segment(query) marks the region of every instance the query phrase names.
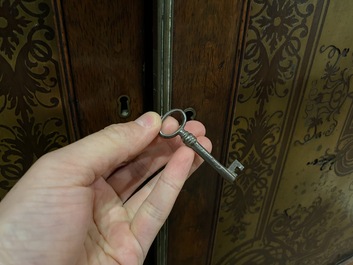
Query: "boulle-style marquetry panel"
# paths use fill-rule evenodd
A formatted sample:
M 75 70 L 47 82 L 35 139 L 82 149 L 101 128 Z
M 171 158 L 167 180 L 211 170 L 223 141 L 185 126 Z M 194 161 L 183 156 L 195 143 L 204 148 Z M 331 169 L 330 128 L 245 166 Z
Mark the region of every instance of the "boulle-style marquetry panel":
M 66 91 L 61 78 L 60 58 L 52 2 L 44 0 L 25 0 L 19 1 L 1 0 L 0 5 L 0 200 L 20 177 L 24 174 L 34 161 L 44 154 L 67 144 L 73 139 L 72 126 L 70 122 L 70 113 L 67 101 Z
M 245 169 L 235 184 L 224 183 L 221 196 L 213 253 L 212 264 L 334 264 L 353 254 L 353 201 L 352 110 L 353 90 L 350 83 L 353 72 L 352 35 L 350 31 L 352 20 L 351 12 L 353 5 L 351 1 L 275 0 L 266 1 L 252 0 L 250 5 L 244 56 L 241 65 L 241 72 L 229 146 L 229 160 L 237 158 L 244 163 Z

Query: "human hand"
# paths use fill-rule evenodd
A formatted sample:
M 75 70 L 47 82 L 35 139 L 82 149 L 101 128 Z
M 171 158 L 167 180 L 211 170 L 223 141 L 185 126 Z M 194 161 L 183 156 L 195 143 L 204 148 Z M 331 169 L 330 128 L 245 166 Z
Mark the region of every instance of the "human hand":
M 179 138 L 167 140 L 157 136 L 161 128 L 161 119 L 157 113 L 146 113 L 134 122 L 112 125 L 101 131 L 56 151 L 49 153 L 38 160 L 6 196 L 0 204 L 0 264 L 42 264 L 46 265 L 89 264 L 118 264 L 127 265 L 142 264 L 145 257 L 156 235 L 165 221 L 186 179 L 203 161 L 189 148 L 183 145 Z M 192 121 L 187 123 L 186 129 L 194 134 L 200 143 L 210 150 L 212 145 L 205 135 L 205 129 L 200 122 Z M 164 169 L 139 190 L 134 193 L 141 184 L 166 164 Z M 165 129 L 175 128 L 175 120 L 167 119 L 163 125 Z

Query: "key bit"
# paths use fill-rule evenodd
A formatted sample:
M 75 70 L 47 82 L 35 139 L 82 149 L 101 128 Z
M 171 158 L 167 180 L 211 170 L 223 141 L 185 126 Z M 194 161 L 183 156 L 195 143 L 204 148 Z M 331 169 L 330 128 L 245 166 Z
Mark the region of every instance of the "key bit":
M 177 112 L 181 113 L 183 118 L 181 124 L 177 130 L 170 134 L 166 134 L 160 131 L 160 135 L 164 138 L 169 139 L 174 137 L 178 135 L 180 136 L 185 145 L 191 148 L 210 165 L 224 178 L 232 183 L 236 179 L 237 175 L 235 172 L 236 169 L 243 170 L 244 166 L 237 160 L 233 161 L 231 165 L 227 168 L 220 164 L 203 146 L 199 143 L 194 135 L 184 129 L 187 119 L 186 115 L 184 111 L 180 109 L 174 109 L 167 112 L 162 118 L 162 122 L 169 116 Z
M 238 160 L 234 160 L 230 166 L 228 168 L 229 171 L 234 172 L 236 168 L 240 168 L 238 169 L 240 170 L 242 171 L 244 168 L 244 167 Z

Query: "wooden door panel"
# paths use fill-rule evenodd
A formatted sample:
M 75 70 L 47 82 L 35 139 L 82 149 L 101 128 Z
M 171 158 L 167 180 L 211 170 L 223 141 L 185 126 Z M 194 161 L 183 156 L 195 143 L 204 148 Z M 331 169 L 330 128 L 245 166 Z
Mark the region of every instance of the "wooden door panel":
M 212 154 L 216 159 L 223 160 L 222 152 L 226 143 L 229 114 L 232 108 L 230 99 L 234 97 L 235 91 L 235 86 L 233 82 L 236 78 L 238 70 L 237 62 L 241 52 L 243 28 L 243 10 L 246 6 L 246 1 L 223 1 L 214 0 L 206 2 L 202 1 L 174 1 L 173 68 L 173 88 L 172 103 L 173 107 L 184 109 L 190 107 L 194 108 L 196 112 L 196 119 L 203 122 L 207 130 L 207 136 L 213 141 L 213 149 Z M 213 227 L 218 205 L 218 193 L 220 188 L 221 180 L 215 171 L 207 165 L 203 165 L 187 182 L 178 199 L 168 221 L 168 264 L 207 264 L 212 247 Z
M 94 1 L 66 1 L 62 0 L 61 6 L 63 23 L 67 42 L 71 79 L 76 96 L 76 101 L 79 118 L 79 125 L 82 135 L 86 135 L 113 123 L 124 122 L 135 119 L 143 112 L 144 62 L 144 1 L 110 1 L 106 0 Z M 131 113 L 128 118 L 120 117 L 118 100 L 121 95 L 127 95 L 130 100 Z

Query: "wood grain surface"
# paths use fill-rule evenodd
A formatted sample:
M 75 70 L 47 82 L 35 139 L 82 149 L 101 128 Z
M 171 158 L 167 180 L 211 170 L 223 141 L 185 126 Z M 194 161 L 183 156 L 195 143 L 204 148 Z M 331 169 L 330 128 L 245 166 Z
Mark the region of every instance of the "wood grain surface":
M 206 126 L 207 134 L 213 144 L 213 156 L 224 164 L 224 147 L 227 143 L 228 126 L 229 126 L 228 116 L 231 112 L 235 96 L 238 67 L 238 59 L 240 55 L 242 35 L 242 15 L 243 1 L 219 0 L 203 1 L 186 1 L 176 0 L 174 4 L 175 11 L 174 16 L 173 61 L 173 92 L 172 101 L 173 107 L 185 109 L 192 106 L 196 111 L 196 119 L 200 121 Z M 169 220 L 168 264 L 183 264 L 194 265 L 207 264 L 210 259 L 213 237 L 213 227 L 218 205 L 219 191 L 222 181 L 215 171 L 205 163 L 187 182 L 179 197 Z
M 123 122 L 137 118 L 143 111 L 143 97 L 144 93 L 143 86 L 144 77 L 143 73 L 144 57 L 144 4 L 143 0 L 135 1 L 115 1 L 102 0 L 98 1 L 61 1 L 67 42 L 72 81 L 76 97 L 76 102 L 80 128 L 82 136 L 92 133 L 112 123 Z M 122 95 L 126 95 L 130 98 L 131 114 L 128 118 L 120 118 L 119 113 L 118 98 Z

